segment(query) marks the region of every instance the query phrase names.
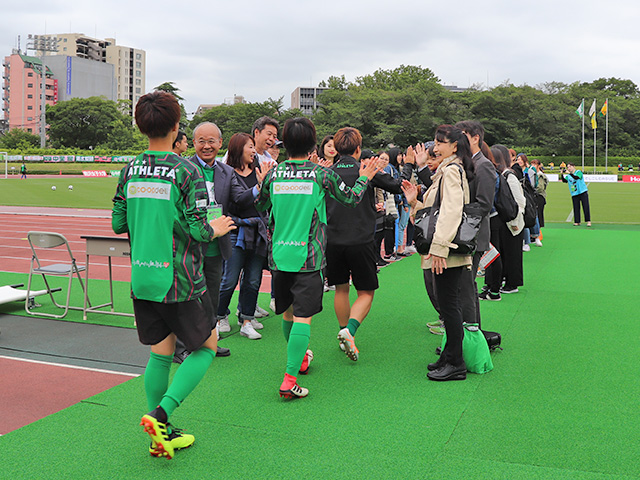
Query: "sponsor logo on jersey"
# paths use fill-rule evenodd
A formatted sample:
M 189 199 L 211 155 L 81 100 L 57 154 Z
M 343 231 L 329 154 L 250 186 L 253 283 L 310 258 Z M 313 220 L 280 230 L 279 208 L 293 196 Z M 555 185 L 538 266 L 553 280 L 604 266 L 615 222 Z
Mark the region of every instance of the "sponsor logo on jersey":
M 313 195 L 313 183 L 309 182 L 273 182 L 273 194 L 294 194 Z
M 170 184 L 159 182 L 129 182 L 127 185 L 127 198 L 146 198 L 162 200 L 170 200 L 171 186 Z
M 136 260 L 132 260 L 132 265 L 135 266 L 139 267 L 158 268 L 167 268 L 171 265 L 170 264 L 169 262 L 161 262 L 153 260 L 144 261 Z

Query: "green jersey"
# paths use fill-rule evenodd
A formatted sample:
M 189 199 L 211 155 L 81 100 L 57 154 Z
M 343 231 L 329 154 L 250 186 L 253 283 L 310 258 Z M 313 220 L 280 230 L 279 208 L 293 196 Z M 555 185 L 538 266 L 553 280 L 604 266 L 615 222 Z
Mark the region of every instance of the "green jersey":
M 206 220 L 207 190 L 200 170 L 189 161 L 169 152 L 146 151 L 123 168 L 113 200 L 112 227 L 115 233 L 128 233 L 131 245 L 131 276 L 132 298 L 166 303 L 185 302 L 201 296 L 207 290 L 202 268 L 203 256 L 200 242 L 209 242 L 215 233 Z
M 329 194 L 342 204 L 354 207 L 363 197 L 367 187 L 368 179 L 364 176 L 357 179 L 353 187 L 348 187 L 334 171 L 305 160 L 289 160 L 278 165 L 264 180 L 256 204 L 257 210 L 265 210 L 271 208 L 269 226 L 271 245 L 269 252 L 269 265 L 272 270 L 291 272 L 303 272 L 316 271 L 324 268 L 327 237 L 327 225 L 325 195 Z

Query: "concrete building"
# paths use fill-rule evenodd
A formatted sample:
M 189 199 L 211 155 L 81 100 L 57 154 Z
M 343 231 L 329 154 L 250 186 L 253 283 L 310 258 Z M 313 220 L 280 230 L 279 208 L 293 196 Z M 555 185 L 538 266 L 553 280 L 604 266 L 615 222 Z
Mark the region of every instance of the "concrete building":
M 4 117 L 8 122 L 8 129 L 19 128 L 35 134 L 40 133 L 40 122 L 42 107 L 42 63 L 39 58 L 27 56 L 14 49 L 12 54 L 4 58 L 3 65 L 3 109 Z M 47 105 L 55 105 L 58 100 L 58 82 L 54 77 L 53 73 L 47 65 L 45 83 L 45 100 Z
M 55 34 L 58 39 L 58 55 L 65 55 L 114 65 L 113 73 L 116 83 L 116 100 L 131 100 L 131 108 L 130 112 L 133 116 L 133 108 L 146 89 L 146 54 L 144 50 L 121 46 L 117 45 L 115 38 L 98 39 L 87 36 L 81 33 Z
M 301 110 L 306 115 L 312 115 L 319 105 L 317 98 L 321 93 L 327 90 L 327 88 L 317 87 L 297 87 L 291 95 L 291 108 L 296 108 Z
M 100 96 L 112 101 L 117 101 L 117 83 L 114 74 L 114 68 L 112 64 L 93 61 L 79 56 L 53 55 L 46 57 L 46 64 L 58 81 L 58 101 L 64 101 L 74 98 L 87 98 L 95 96 Z

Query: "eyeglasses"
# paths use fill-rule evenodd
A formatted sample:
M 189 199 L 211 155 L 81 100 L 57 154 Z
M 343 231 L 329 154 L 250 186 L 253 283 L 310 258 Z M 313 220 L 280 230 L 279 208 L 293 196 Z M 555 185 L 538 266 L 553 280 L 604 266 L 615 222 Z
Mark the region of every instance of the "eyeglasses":
M 200 139 L 195 142 L 195 143 L 201 146 L 208 145 L 214 146 L 218 144 L 219 143 L 219 139 L 210 139 L 208 140 Z

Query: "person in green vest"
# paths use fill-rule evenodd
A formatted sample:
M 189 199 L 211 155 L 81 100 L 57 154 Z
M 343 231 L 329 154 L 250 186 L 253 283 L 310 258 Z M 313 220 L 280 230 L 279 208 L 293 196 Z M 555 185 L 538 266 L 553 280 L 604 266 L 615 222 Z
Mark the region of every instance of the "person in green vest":
M 272 271 L 276 313 L 283 316 L 283 331 L 287 344 L 287 362 L 283 381 L 279 390 L 280 396 L 286 398 L 306 397 L 310 391 L 297 385 L 297 376 L 308 372 L 313 353 L 308 349 L 312 316 L 321 311 L 324 286 L 322 271 L 326 265 L 325 256 L 327 232 L 327 221 L 325 197 L 329 195 L 341 203 L 355 207 L 363 198 L 369 182 L 382 166 L 377 159 L 361 165 L 360 176 L 352 187 L 347 186 L 334 171 L 309 161 L 309 156 L 316 146 L 316 130 L 309 118 L 296 118 L 285 121 L 282 139 L 289 159 L 279 164 L 270 172 L 262 183 L 255 208 L 263 211 L 270 208 L 269 227 L 271 242 L 268 255 L 269 265 Z
M 21 178 L 22 179 L 26 179 L 27 177 L 27 168 L 25 163 L 23 162 L 20 168 Z
M 136 106 L 135 119 L 139 130 L 149 138 L 149 148 L 126 165 L 122 170 L 113 200 L 112 227 L 116 234 L 128 233 L 131 249 L 131 292 L 139 340 L 143 344 L 152 346 L 145 372 L 144 383 L 149 413 L 142 417 L 141 424 L 151 440 L 149 451 L 151 456 L 173 458 L 175 450 L 191 446 L 196 439 L 169 424 L 169 417 L 201 381 L 216 354 L 217 333 L 211 322 L 211 306 L 202 269 L 203 257 L 201 242 L 209 242 L 235 228 L 231 219 L 225 215 L 207 222 L 207 191 L 201 172 L 194 164 L 172 153 L 172 145 L 179 129 L 180 107 L 173 95 L 159 90 L 141 97 Z M 169 386 L 169 376 L 177 335 L 192 353 L 177 369 Z

